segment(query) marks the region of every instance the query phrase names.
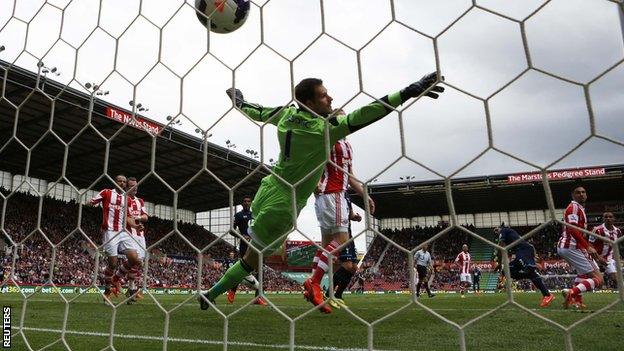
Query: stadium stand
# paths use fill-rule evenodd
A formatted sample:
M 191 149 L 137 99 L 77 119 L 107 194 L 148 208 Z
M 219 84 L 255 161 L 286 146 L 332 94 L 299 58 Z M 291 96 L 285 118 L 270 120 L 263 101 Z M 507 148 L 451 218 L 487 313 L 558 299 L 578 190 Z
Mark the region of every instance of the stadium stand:
M 432 223 L 448 221 L 450 216 L 445 183 L 439 180 L 413 182 L 409 181 L 369 185 L 369 193 L 376 203 L 376 219 L 387 224 L 379 224 L 383 228 L 381 232 L 391 238 L 402 233 L 406 237 L 397 239 L 405 248 L 410 249 L 440 231 L 443 226 L 421 227 L 413 225 L 428 216 L 435 219 Z M 493 242 L 492 227 L 501 223 L 478 224 L 477 214 L 504 214 L 509 219 L 512 213 L 527 215 L 528 211 L 541 213 L 541 222 L 550 218 L 550 214 L 545 213 L 545 195 L 541 182 L 514 183 L 509 181 L 509 175 L 484 176 L 452 179 L 452 196 L 455 208 L 467 213 L 475 225 L 474 232 Z M 600 217 L 604 211 L 616 212 L 617 226 L 622 227 L 624 215 L 624 206 L 621 201 L 624 196 L 621 180 L 624 173 L 622 165 L 603 165 L 604 174 L 600 176 L 553 181 L 549 183 L 555 207 L 562 208 L 570 202 L 570 187 L 575 182 L 582 182 L 588 188 L 590 199 L 586 207 L 590 229 L 600 221 Z M 398 255 L 405 259 L 407 255 L 377 236 L 371 243 L 363 264 L 366 270 L 367 289 L 382 289 L 408 286 L 407 266 L 394 263 Z M 548 286 L 556 288 L 564 286 L 569 279 L 570 270 L 556 253 L 556 244 L 562 229 L 556 224 L 549 224 L 534 234 L 529 240 L 535 247 L 540 260 L 551 262 L 540 270 Z M 449 270 L 442 265 L 437 265 L 433 289 L 452 289 L 458 278 L 451 265 Z M 450 262 L 459 251 L 459 243 L 445 245 L 443 237 L 432 247 L 433 257 Z M 489 261 L 493 258 L 494 250 L 478 240 L 468 240 L 473 261 Z M 523 220 L 516 220 L 513 226 L 522 236 L 540 225 L 540 220 L 529 223 L 528 217 Z M 494 289 L 498 281 L 498 273 L 482 270 L 481 286 L 485 289 Z M 359 206 L 363 206 L 362 198 L 352 195 L 353 202 Z M 390 265 L 388 281 L 384 281 L 386 261 Z M 518 288 L 533 288 L 523 282 Z
M 373 241 L 364 260 L 363 266 L 366 270 L 365 290 L 397 290 L 409 288 L 409 276 L 406 253 L 393 245 L 389 245 L 381 236 L 377 236 Z M 459 279 L 457 268 L 449 264 L 453 262 L 463 243 L 468 243 L 474 261 L 491 262 L 494 257 L 494 250 L 489 246 L 481 241 L 468 236 L 465 232 L 455 229 L 435 241 L 431 247 L 432 256 L 434 256 L 436 273 L 432 286 L 433 290 L 454 290 Z M 409 250 L 443 230 L 445 226 L 421 227 L 382 230 L 381 233 L 396 242 L 404 248 Z M 556 255 L 556 244 L 561 229 L 559 225 L 549 224 L 533 235 L 528 241 L 535 246 L 538 255 L 541 259 L 550 261 L 559 259 Z M 569 285 L 571 278 L 566 276 L 573 273 L 567 265 L 560 261 L 561 264 L 550 264 L 542 267 L 541 272 L 546 278 L 546 284 L 553 289 L 559 289 Z M 496 290 L 499 274 L 490 270 L 484 270 L 481 283 L 481 290 Z M 467 224 L 466 228 L 482 235 L 493 242 L 496 241 L 492 233 L 492 228 L 477 228 Z M 521 282 L 515 288 L 527 290 L 535 289 L 530 282 Z M 516 228 L 522 236 L 538 226 L 525 226 Z
M 76 231 L 78 216 L 78 204 L 72 201 L 66 202 L 46 197 L 41 201 L 42 211 L 41 232 L 36 230 L 36 216 L 32 216 L 38 209 L 40 198 L 31 194 L 16 192 L 7 199 L 12 203 L 7 208 L 4 230 L 15 242 L 24 242 L 16 248 L 2 243 L 4 276 L 8 276 L 10 263 L 16 253 L 15 282 L 5 282 L 11 284 L 30 285 L 49 284 L 50 273 L 53 269 L 53 283 L 58 285 L 87 286 L 93 284 L 95 245 L 99 245 L 101 240 L 99 230 L 101 209 L 83 205 L 80 227 L 82 231 Z M 200 225 L 178 222 L 179 234 L 173 233 L 173 222 L 152 216 L 146 229 L 147 246 L 159 243 L 151 248 L 147 280 L 148 287 L 174 287 L 193 288 L 197 281 L 197 254 L 185 241 L 202 249 L 218 238 Z M 372 242 L 363 261 L 365 290 L 400 290 L 409 288 L 409 278 L 407 254 L 378 235 Z M 457 270 L 451 263 L 464 242 L 469 244 L 474 261 L 489 261 L 493 259 L 494 250 L 481 241 L 474 239 L 461 230 L 454 229 L 433 242 L 431 249 L 435 262 L 436 275 L 432 285 L 433 290 L 454 290 L 458 279 Z M 445 229 L 444 225 L 382 230 L 382 234 L 393 240 L 403 248 L 410 250 Z M 209 248 L 202 257 L 204 264 L 202 284 L 209 287 L 222 273 L 221 261 L 236 248 L 221 240 Z M 549 224 L 533 235 L 529 240 L 535 247 L 540 259 L 549 261 L 557 259 L 555 247 L 561 228 L 555 224 Z M 264 291 L 298 291 L 301 287 L 297 282 L 282 275 L 281 267 L 264 265 Z M 571 272 L 566 264 L 550 265 L 540 269 L 549 288 L 558 289 L 569 284 Z M 498 273 L 485 269 L 482 278 L 482 290 L 494 290 L 498 282 Z M 477 228 L 466 224 L 467 229 L 474 231 L 490 240 L 495 241 L 491 228 Z M 537 226 L 522 226 L 514 228 L 521 234 L 526 234 Z M 515 288 L 529 290 L 534 289 L 529 282 L 520 282 Z M 52 252 L 50 243 L 58 245 L 54 255 L 54 267 L 52 267 Z M 6 196 L 10 193 L 1 188 L 2 195 Z
M 29 285 L 49 284 L 51 270 L 53 270 L 52 283 L 59 285 L 86 286 L 93 284 L 95 248 L 93 244 L 100 245 L 101 238 L 99 230 L 101 209 L 87 206 L 83 206 L 81 227 L 83 234 L 75 230 L 77 223 L 78 205 L 74 202 L 66 202 L 44 197 L 42 203 L 42 213 L 41 232 L 33 230 L 36 226 L 36 216 L 31 215 L 36 212 L 41 198 L 26 193 L 16 192 L 10 197 L 11 205 L 7 210 L 4 228 L 13 241 L 22 242 L 16 249 L 4 243 L 4 255 L 2 265 L 5 269 L 4 276 L 8 277 L 10 264 L 16 254 L 15 282 L 5 282 L 10 284 Z M 194 288 L 197 282 L 197 255 L 179 235 L 171 235 L 151 249 L 148 271 L 147 282 L 148 287 L 175 287 Z M 204 266 L 202 280 L 204 286 L 211 286 L 224 271 L 220 263 L 231 251 L 237 251 L 234 247 L 223 241 L 218 241 L 205 252 L 203 258 Z M 184 238 L 198 247 L 203 248 L 218 238 L 200 225 L 179 222 L 178 229 Z M 264 266 L 265 291 L 291 291 L 300 289 L 299 284 L 284 277 L 272 268 Z M 146 229 L 147 246 L 152 245 L 167 236 L 173 230 L 173 221 L 151 217 Z M 53 255 L 50 243 L 58 245 L 54 255 L 54 267 L 52 262 Z M 104 265 L 102 261 L 98 273 L 103 270 Z M 9 195 L 6 191 L 2 190 L 3 195 Z

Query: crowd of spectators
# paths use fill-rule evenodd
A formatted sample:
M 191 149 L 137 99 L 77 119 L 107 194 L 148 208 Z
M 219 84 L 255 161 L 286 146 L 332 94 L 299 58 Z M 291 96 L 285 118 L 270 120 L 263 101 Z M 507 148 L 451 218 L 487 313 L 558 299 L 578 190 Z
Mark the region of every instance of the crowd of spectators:
M 101 285 L 101 274 L 105 265 L 104 257 L 100 251 L 99 268 L 95 269 L 97 246 L 101 245 L 100 225 L 101 221 L 101 209 L 82 205 L 80 227 L 78 231 L 78 204 L 74 202 L 65 202 L 46 197 L 42 199 L 26 193 L 14 193 L 9 198 L 4 223 L 4 240 L 0 240 L 1 260 L 5 279 L 9 278 L 10 270 L 15 257 L 14 283 L 22 285 L 37 284 L 49 284 L 52 269 L 52 283 L 60 285 L 90 286 L 96 278 L 96 284 Z M 201 226 L 189 223 L 177 222 L 178 231 L 173 231 L 174 225 L 172 221 L 151 216 L 146 226 L 146 240 L 150 252 L 148 264 L 147 285 L 159 287 L 197 287 L 198 251 L 189 245 L 187 241 L 200 250 L 208 245 L 214 243 L 203 254 L 202 287 L 211 286 L 223 273 L 224 269 L 220 263 L 232 251 L 237 251 L 233 246 L 217 237 Z M 300 290 L 299 284 L 282 276 L 279 272 L 264 266 L 264 290 Z M 39 231 L 37 227 L 40 200 L 42 205 Z M 9 238 L 18 245 L 12 246 Z
M 14 193 L 9 199 L 4 226 L 6 231 L 14 242 L 20 242 L 32 233 L 27 242 L 41 242 L 48 241 L 53 244 L 57 244 L 67 237 L 76 237 L 81 236 L 86 241 L 90 240 L 97 245 L 101 244 L 100 228 L 102 212 L 101 208 L 86 205 L 82 206 L 80 226 L 78 226 L 79 205 L 73 201 L 66 202 L 44 197 L 42 202 L 40 230 L 36 230 L 38 218 L 38 210 L 40 198 L 26 193 Z M 177 231 L 174 231 L 173 221 L 151 217 L 145 231 L 145 235 L 148 247 L 157 242 L 160 250 L 168 254 L 185 255 L 193 255 L 197 253 L 186 241 L 201 249 L 213 242 L 217 237 L 199 225 L 188 223 L 178 222 Z M 206 251 L 217 257 L 224 257 L 233 247 L 221 239 Z M 168 237 L 161 242 L 164 237 Z
M 40 198 L 24 193 L 14 193 L 7 200 L 2 236 L 6 240 L 0 242 L 2 265 L 6 279 L 15 258 L 14 282 L 18 284 L 49 284 L 51 271 L 53 284 L 85 286 L 101 283 L 101 276 L 105 263 L 100 251 L 99 267 L 95 267 L 97 248 L 101 243 L 100 225 L 101 221 L 101 209 L 88 206 L 79 207 L 75 202 L 65 202 L 46 197 Z M 178 222 L 176 231 L 172 221 L 151 217 L 146 227 L 146 238 L 150 253 L 146 280 L 149 287 L 183 287 L 196 288 L 198 280 L 198 250 L 211 245 L 202 255 L 203 265 L 201 283 L 202 287 L 210 286 L 221 276 L 224 270 L 220 262 L 236 249 L 201 226 L 189 223 Z M 446 224 L 435 226 L 383 230 L 373 241 L 367 251 L 362 267 L 365 289 L 370 290 L 407 288 L 409 278 L 408 251 L 446 229 Z M 453 289 L 457 283 L 458 275 L 457 267 L 449 265 L 460 251 L 463 244 L 470 244 L 472 238 L 460 228 L 454 228 L 435 240 L 429 248 L 435 260 L 435 278 L 432 283 L 433 290 Z M 548 287 L 556 289 L 570 285 L 572 271 L 556 254 L 556 244 L 562 227 L 556 223 L 551 223 L 543 227 L 527 240 L 535 246 L 539 260 L 559 260 L 562 265 L 552 264 L 539 267 Z M 265 291 L 300 291 L 300 284 L 283 276 L 279 271 L 265 265 L 263 273 Z M 522 235 L 534 229 L 534 225 L 514 228 Z M 517 287 L 521 289 L 534 289 L 529 282 L 519 282 Z M 466 230 L 476 231 L 472 225 L 465 225 Z M 20 245 L 13 247 L 7 237 Z M 41 205 L 41 217 L 37 216 Z

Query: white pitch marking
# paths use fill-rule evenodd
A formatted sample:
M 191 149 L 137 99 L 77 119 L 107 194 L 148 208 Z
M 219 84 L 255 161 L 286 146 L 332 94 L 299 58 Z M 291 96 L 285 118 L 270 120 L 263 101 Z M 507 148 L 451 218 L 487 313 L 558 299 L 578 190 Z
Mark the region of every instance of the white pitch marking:
M 228 341 L 228 345 L 252 347 L 283 349 L 289 349 L 291 345 L 281 344 L 265 344 L 246 342 Z M 321 346 L 295 345 L 295 349 L 310 350 L 333 351 L 366 351 L 369 349 L 353 348 L 342 348 Z M 167 340 L 171 342 L 192 343 L 214 345 L 223 345 L 223 341 L 198 339 L 174 338 L 170 337 Z M 128 339 L 148 340 L 159 341 L 163 341 L 163 337 L 140 335 L 118 334 L 114 334 L 113 338 Z M 67 334 L 105 337 L 109 337 L 111 334 L 96 332 L 79 331 L 65 330 L 66 335 Z M 58 329 L 38 328 L 25 327 L 21 330 L 29 331 L 58 333 L 62 333 L 62 330 Z M 378 351 L 394 351 L 392 350 L 388 350 L 374 349 Z

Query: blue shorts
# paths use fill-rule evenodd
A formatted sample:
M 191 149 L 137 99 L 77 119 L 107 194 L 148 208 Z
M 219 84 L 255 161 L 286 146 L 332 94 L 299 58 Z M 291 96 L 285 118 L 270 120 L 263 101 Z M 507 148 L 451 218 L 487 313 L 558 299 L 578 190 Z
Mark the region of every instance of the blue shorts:
M 532 252 L 517 252 L 515 257 L 513 261 L 511 261 L 509 265 L 511 277 L 516 280 L 523 279 L 531 279 L 538 275 L 536 271 L 537 268 L 534 255 Z
M 357 263 L 357 253 L 354 239 L 341 251 L 339 258 L 340 262 L 352 262 Z M 351 213 L 352 206 L 350 198 L 345 191 L 345 197 L 348 207 L 348 212 Z M 352 239 L 352 234 L 351 223 L 349 220 L 348 229 L 349 239 Z
M 342 262 L 352 262 L 356 263 L 357 261 L 357 253 L 354 240 L 344 247 L 340 254 L 339 259 Z
M 525 251 L 517 251 L 514 260 L 510 262 L 510 266 L 515 266 L 520 268 L 529 267 L 536 267 L 536 265 L 535 256 L 533 252 Z

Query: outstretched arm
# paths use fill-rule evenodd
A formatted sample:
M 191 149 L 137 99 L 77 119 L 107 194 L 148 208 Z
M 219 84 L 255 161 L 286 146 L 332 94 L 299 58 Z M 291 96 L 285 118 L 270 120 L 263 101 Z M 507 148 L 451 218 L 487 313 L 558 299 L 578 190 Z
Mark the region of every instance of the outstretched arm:
M 90 199 L 89 204 L 92 206 L 96 206 L 102 202 L 107 195 L 107 192 L 105 188 L 104 190 L 100 191 L 94 198 Z
M 264 107 L 258 104 L 248 102 L 244 100 L 243 93 L 238 89 L 228 88 L 225 93 L 232 99 L 236 106 L 241 110 L 249 117 L 255 121 L 262 122 L 266 122 L 277 125 L 282 116 L 291 108 L 286 106 L 272 107 Z
M 418 81 L 398 92 L 387 95 L 380 99 L 360 108 L 345 116 L 335 116 L 328 119 L 330 126 L 330 134 L 332 143 L 381 119 L 393 111 L 393 108 L 402 104 L 411 98 L 417 97 L 423 94 L 431 98 L 437 99 L 440 93 L 444 91 L 443 87 L 434 85 L 438 82 L 437 72 L 433 72 L 425 76 Z

